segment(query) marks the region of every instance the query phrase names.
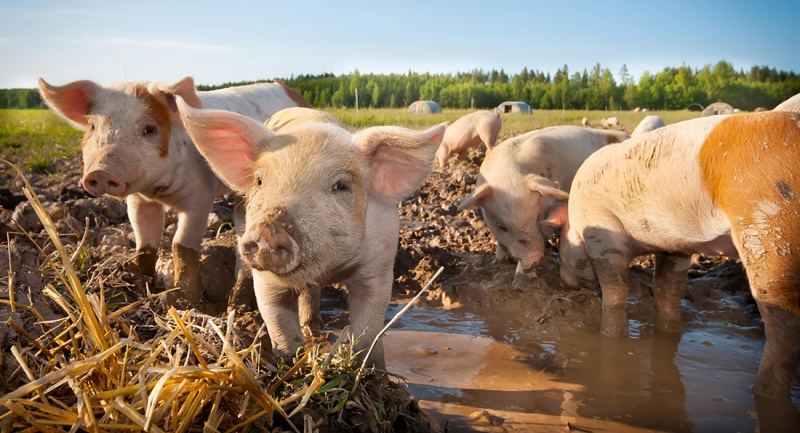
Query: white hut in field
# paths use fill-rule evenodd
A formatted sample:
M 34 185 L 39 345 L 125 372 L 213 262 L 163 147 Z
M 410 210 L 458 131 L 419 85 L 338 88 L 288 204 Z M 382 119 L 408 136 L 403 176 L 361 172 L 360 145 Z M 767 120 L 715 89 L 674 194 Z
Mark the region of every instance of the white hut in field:
M 433 101 L 421 101 L 416 101 L 410 105 L 408 111 L 409 113 L 424 114 L 441 113 L 442 109 L 440 105 Z
M 508 114 L 517 113 L 532 114 L 532 110 L 528 103 L 518 101 L 506 101 L 497 106 L 501 114 Z
M 734 113 L 734 109 L 731 105 L 724 102 L 715 102 L 706 107 L 701 114 L 701 117 L 706 117 L 715 115 L 730 114 Z

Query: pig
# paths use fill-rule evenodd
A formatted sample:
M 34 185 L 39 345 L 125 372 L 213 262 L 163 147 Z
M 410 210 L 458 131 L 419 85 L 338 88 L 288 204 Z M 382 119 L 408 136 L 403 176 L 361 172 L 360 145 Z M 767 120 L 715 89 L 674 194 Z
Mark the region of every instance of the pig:
M 598 150 L 587 159 L 575 175 L 567 205 L 552 208 L 546 222 L 561 229 L 559 252 L 562 282 L 569 286 L 589 286 L 599 281 L 602 293 L 601 334 L 612 336 L 627 335 L 626 299 L 628 294 L 629 262 L 637 255 L 657 253 L 653 289 L 657 308 L 655 321 L 657 328 L 677 332 L 681 330 L 680 309 L 691 254 L 722 255 L 741 259 L 765 326 L 766 345 L 754 386 L 756 394 L 789 399 L 792 378 L 800 360 L 800 216 L 797 203 L 800 193 L 800 178 L 796 174 L 800 159 L 800 113 L 765 112 L 729 116 L 704 117 L 667 126 L 633 138 L 623 143 Z
M 440 167 L 445 167 L 450 153 L 457 153 L 462 159 L 469 148 L 484 143 L 488 151 L 494 147 L 502 124 L 499 108 L 492 111 L 479 111 L 465 115 L 458 119 L 447 127 L 444 138 L 436 154 L 436 158 Z
M 774 111 L 783 111 L 796 112 L 800 112 L 800 93 L 793 96 L 780 104 L 774 108 Z
M 606 126 L 609 128 L 615 127 L 619 127 L 620 125 L 620 121 L 618 117 L 614 116 L 606 119 Z
M 193 79 L 187 77 L 171 85 L 162 82 L 126 81 L 103 86 L 88 80 L 76 81 L 60 86 L 54 86 L 39 78 L 40 93 L 47 105 L 73 126 L 85 131 L 81 144 L 84 164 L 83 186 L 91 194 L 97 196 L 105 194 L 125 199 L 136 242 L 136 261 L 145 275 L 154 276 L 158 248 L 163 233 L 166 207 L 175 210 L 178 216 L 178 226 L 172 245 L 175 284 L 190 302 L 202 301 L 202 289 L 198 278 L 201 243 L 215 196 L 230 192 L 226 185 L 217 178 L 197 150 L 184 128 L 176 106 L 176 97 L 180 96 L 190 106 L 234 110 L 261 121 L 283 108 L 308 105 L 301 95 L 279 83 L 257 84 L 206 92 L 196 92 Z
M 264 124 L 271 132 L 277 132 L 283 129 L 293 127 L 302 123 L 313 122 L 329 123 L 338 126 L 343 129 L 347 129 L 346 125 L 330 113 L 303 107 L 294 107 L 281 110 L 269 118 Z M 315 331 L 321 330 L 323 326 L 321 315 L 321 294 L 319 290 L 301 291 L 298 295 L 298 309 L 301 328 L 304 335 L 310 337 L 314 335 Z
M 545 251 L 545 237 L 538 225 L 557 201 L 566 199 L 574 175 L 583 161 L 591 154 L 607 144 L 620 142 L 628 138 L 628 134 L 622 131 L 609 131 L 570 126 L 556 126 L 533 131 L 504 141 L 488 154 L 481 165 L 475 189 L 459 203 L 458 210 L 480 207 L 486 224 L 497 240 L 497 260 L 505 260 L 510 256 L 518 260 L 522 270 L 529 271 L 541 264 Z
M 645 133 L 661 127 L 665 126 L 665 122 L 659 116 L 655 115 L 648 115 L 640 122 L 631 134 L 631 138 Z
M 582 126 L 585 127 L 591 127 L 590 121 L 589 121 L 588 117 L 583 117 L 581 121 Z
M 337 124 L 312 120 L 299 122 L 274 132 L 255 121 L 235 113 L 213 110 L 197 110 L 180 101 L 179 107 L 188 132 L 217 175 L 245 198 L 246 226 L 238 245 L 240 253 L 252 269 L 257 301 L 275 352 L 284 357 L 292 356 L 303 343 L 297 303 L 299 294 L 337 281 L 348 286 L 351 323 L 355 336 L 363 335 L 355 349 L 368 347 L 382 327 L 391 294 L 394 261 L 399 234 L 398 200 L 416 190 L 433 170 L 434 156 L 445 132 L 445 123 L 420 132 L 392 126 L 368 128 L 354 134 Z M 382 346 L 379 342 L 367 361 L 378 369 L 386 369 Z

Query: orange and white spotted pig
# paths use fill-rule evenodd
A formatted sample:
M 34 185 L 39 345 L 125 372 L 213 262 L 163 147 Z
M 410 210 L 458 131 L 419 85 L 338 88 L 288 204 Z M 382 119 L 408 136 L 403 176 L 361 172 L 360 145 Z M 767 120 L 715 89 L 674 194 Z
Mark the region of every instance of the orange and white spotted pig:
M 800 114 L 785 112 L 758 113 L 702 118 L 670 125 L 615 145 L 604 147 L 591 155 L 577 172 L 572 185 L 568 204 L 550 212 L 548 222 L 562 227 L 559 250 L 562 280 L 569 286 L 591 284 L 599 280 L 602 291 L 602 333 L 611 336 L 627 334 L 626 300 L 628 293 L 628 267 L 632 258 L 640 254 L 657 253 L 653 290 L 657 306 L 656 321 L 657 328 L 676 331 L 681 329 L 680 310 L 691 254 L 721 255 L 741 258 L 765 325 L 766 343 L 754 389 L 759 394 L 788 399 L 794 374 L 800 361 L 800 165 Z
M 82 141 L 84 168 L 83 186 L 91 194 L 97 196 L 107 194 L 126 199 L 129 216 L 136 240 L 136 262 L 148 276 L 154 276 L 158 249 L 164 231 L 165 209 L 172 208 L 178 215 L 177 231 L 173 240 L 173 256 L 175 283 L 190 301 L 201 301 L 202 289 L 199 280 L 199 251 L 215 196 L 231 192 L 214 174 L 195 147 L 184 127 L 177 110 L 176 97 L 180 97 L 191 106 L 231 110 L 262 122 L 283 108 L 309 105 L 301 95 L 279 83 L 262 83 L 197 93 L 192 77 L 187 77 L 173 84 L 142 81 L 126 81 L 103 85 L 87 80 L 76 81 L 55 87 L 40 78 L 40 92 L 47 105 L 75 127 L 85 131 Z M 237 212 L 237 223 L 241 224 L 241 214 Z

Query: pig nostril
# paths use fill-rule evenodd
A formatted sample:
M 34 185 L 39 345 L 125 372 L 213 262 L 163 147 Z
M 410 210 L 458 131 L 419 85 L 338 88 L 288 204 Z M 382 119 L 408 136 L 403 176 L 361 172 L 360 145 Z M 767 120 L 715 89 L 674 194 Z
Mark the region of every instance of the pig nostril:
M 281 258 L 285 260 L 288 256 L 289 255 L 289 251 L 286 249 L 282 247 L 280 247 L 280 250 Z
M 114 188 L 118 187 L 118 183 L 116 182 L 110 181 L 109 184 L 110 187 Z
M 96 187 L 97 185 L 97 181 L 95 180 L 89 180 L 88 183 L 91 187 Z

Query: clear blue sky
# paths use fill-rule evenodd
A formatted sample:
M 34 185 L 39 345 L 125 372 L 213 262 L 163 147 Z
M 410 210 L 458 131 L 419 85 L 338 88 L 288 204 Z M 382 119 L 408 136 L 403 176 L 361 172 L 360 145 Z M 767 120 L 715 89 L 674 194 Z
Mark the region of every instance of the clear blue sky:
M 800 0 L 786 1 L 695 0 L 633 1 L 400 0 L 396 1 L 302 0 L 171 1 L 49 0 L 0 1 L 0 88 L 36 87 L 37 76 L 56 84 L 86 78 L 102 83 L 128 79 L 174 81 L 191 74 L 199 85 L 287 77 L 292 75 L 331 72 L 337 75 L 358 71 L 362 73 L 466 72 L 475 68 L 505 70 L 510 76 L 526 68 L 553 73 L 566 63 L 571 74 L 599 64 L 616 75 L 624 63 L 637 81 L 645 70 L 655 73 L 666 67 L 686 65 L 697 68 L 725 59 L 738 70 L 762 64 L 782 70 L 800 72 Z

